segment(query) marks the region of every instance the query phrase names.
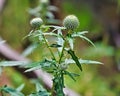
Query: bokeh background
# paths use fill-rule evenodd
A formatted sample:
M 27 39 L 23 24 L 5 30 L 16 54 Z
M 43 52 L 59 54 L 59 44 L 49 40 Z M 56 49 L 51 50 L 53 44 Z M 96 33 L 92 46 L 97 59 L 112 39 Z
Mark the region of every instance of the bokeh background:
M 75 49 L 78 56 L 83 59 L 87 59 L 96 60 L 104 63 L 104 65 L 83 65 L 83 72 L 79 72 L 79 69 L 73 66 L 68 69 L 72 71 L 80 74 L 80 76 L 76 78 L 76 82 L 75 82 L 68 77 L 67 76 L 65 80 L 66 82 L 66 86 L 67 86 L 83 96 L 120 96 L 120 41 L 120 0 L 50 0 L 50 4 L 56 6 L 58 9 L 58 11 L 52 13 L 54 14 L 56 19 L 62 20 L 64 17 L 70 14 L 74 14 L 75 15 L 79 18 L 80 24 L 79 28 L 76 30 L 83 31 L 87 31 L 89 32 L 86 36 L 92 40 L 95 44 L 96 48 L 92 46 L 88 43 L 81 39 L 78 39 L 76 43 L 75 44 Z M 12 48 L 21 54 L 26 48 L 30 45 L 31 41 L 27 39 L 22 39 L 30 32 L 31 28 L 31 27 L 29 23 L 30 19 L 34 17 L 28 12 L 29 8 L 34 8 L 39 5 L 39 0 L 3 0 L 5 2 L 3 6 L 0 10 L 0 37 L 2 37 L 11 47 Z M 34 90 L 34 86 L 33 86 L 28 78 L 21 73 L 17 70 L 14 68 L 5 68 L 2 75 L 0 77 L 0 86 L 7 84 L 12 86 L 15 87 L 23 83 L 25 83 L 26 86 L 23 91 L 26 94 L 28 94 Z M 36 49 L 35 53 L 33 53 L 27 57 L 31 59 L 32 60 L 37 60 L 41 58 L 42 58 L 42 49 Z M 1 60 L 6 60 L 8 59 L 3 56 L 0 52 L 0 56 Z M 62 26 L 62 23 L 58 24 Z M 2 4 L 1 2 L 2 0 L 0 0 L 1 5 Z

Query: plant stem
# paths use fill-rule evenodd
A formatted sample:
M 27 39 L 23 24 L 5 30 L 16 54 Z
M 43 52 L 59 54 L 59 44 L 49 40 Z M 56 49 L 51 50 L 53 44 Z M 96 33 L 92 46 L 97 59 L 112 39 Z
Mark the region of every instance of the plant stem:
M 64 49 L 66 44 L 66 40 L 65 39 L 63 46 L 62 51 L 60 55 L 59 64 L 60 64 L 64 53 Z
M 46 44 L 46 45 L 50 52 L 53 57 L 54 60 L 56 60 L 56 59 L 48 43 L 44 35 L 43 36 L 44 40 Z

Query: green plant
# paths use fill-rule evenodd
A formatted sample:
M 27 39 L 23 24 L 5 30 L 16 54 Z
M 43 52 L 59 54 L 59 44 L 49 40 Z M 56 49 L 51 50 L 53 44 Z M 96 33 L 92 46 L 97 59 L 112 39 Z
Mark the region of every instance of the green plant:
M 25 66 L 25 68 L 29 68 L 24 72 L 28 72 L 40 69 L 42 69 L 49 73 L 52 73 L 53 77 L 52 82 L 53 80 L 53 86 L 51 91 L 51 95 L 55 94 L 58 96 L 63 96 L 65 95 L 63 90 L 65 86 L 64 83 L 64 76 L 67 75 L 71 77 L 74 81 L 76 76 L 79 76 L 79 74 L 73 73 L 68 71 L 67 68 L 72 64 L 76 64 L 80 70 L 81 71 L 82 71 L 82 67 L 81 64 L 103 64 L 101 63 L 96 61 L 86 60 L 78 59 L 80 58 L 76 56 L 74 49 L 74 42 L 76 37 L 79 37 L 86 40 L 94 46 L 94 44 L 86 37 L 83 35 L 87 33 L 87 31 L 80 32 L 76 32 L 75 29 L 78 27 L 79 23 L 79 22 L 76 16 L 72 15 L 69 15 L 64 19 L 63 24 L 64 26 L 60 27 L 62 26 L 44 25 L 40 25 L 38 29 L 38 25 L 36 25 L 36 30 L 32 30 L 28 35 L 28 37 L 32 37 L 36 38 L 37 42 L 41 45 L 45 45 L 48 49 L 50 54 L 52 57 L 45 57 L 44 60 L 39 60 L 41 61 L 34 62 Z M 50 37 L 54 38 L 55 41 L 51 42 L 48 37 Z M 57 49 L 57 51 L 53 51 L 53 49 Z M 63 31 L 65 31 L 65 34 L 63 34 Z M 36 22 L 38 22 L 37 20 Z
M 46 25 L 42 24 L 43 22 L 41 18 L 36 18 L 32 19 L 30 23 L 33 28 L 33 30 L 26 36 L 28 37 L 32 37 L 33 39 L 35 38 L 34 42 L 38 44 L 37 45 L 43 45 L 49 50 L 50 56 L 45 56 L 43 60 L 38 60 L 40 61 L 29 63 L 31 64 L 25 64 L 26 62 L 8 61 L 10 62 L 5 61 L 0 63 L 0 66 L 12 66 L 21 65 L 22 63 L 22 67 L 27 68 L 29 68 L 24 72 L 28 72 L 40 69 L 42 69 L 49 73 L 51 73 L 53 76 L 53 80 L 52 78 L 53 84 L 52 88 L 50 92 L 47 92 L 40 84 L 39 89 L 37 85 L 39 85 L 37 82 L 36 87 L 36 92 L 33 93 L 28 96 L 54 96 L 52 95 L 61 96 L 65 96 L 63 89 L 65 88 L 64 80 L 64 76 L 67 75 L 74 80 L 76 80 L 75 77 L 80 75 L 78 73 L 74 73 L 70 72 L 67 70 L 70 65 L 73 64 L 75 64 L 82 72 L 82 64 L 103 64 L 100 62 L 88 60 L 79 59 L 79 58 L 76 54 L 74 48 L 74 43 L 77 37 L 79 37 L 87 41 L 93 45 L 94 47 L 94 45 L 88 38 L 84 36 L 87 32 L 88 31 L 76 32 L 76 29 L 79 25 L 79 21 L 76 16 L 72 15 L 68 15 L 63 21 L 63 25 L 65 26 L 60 26 Z M 49 37 L 54 38 L 54 41 L 51 41 Z M 2 90 L 5 88 L 7 87 L 3 87 Z M 21 95 L 19 96 L 23 96 L 25 95 Z M 62 33 L 65 32 L 64 34 Z M 38 47 L 40 46 L 36 46 Z M 23 65 L 24 63 L 25 65 Z M 16 92 L 15 90 L 14 92 Z M 10 93 L 9 91 L 8 93 Z

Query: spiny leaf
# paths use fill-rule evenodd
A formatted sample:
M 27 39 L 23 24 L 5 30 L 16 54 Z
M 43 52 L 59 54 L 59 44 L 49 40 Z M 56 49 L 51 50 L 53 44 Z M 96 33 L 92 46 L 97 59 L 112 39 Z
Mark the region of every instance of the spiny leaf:
M 79 61 L 77 56 L 75 55 L 74 50 L 73 52 L 70 48 L 68 51 L 68 52 L 71 56 L 73 60 L 74 60 L 76 64 L 79 68 L 82 72 L 82 67 Z

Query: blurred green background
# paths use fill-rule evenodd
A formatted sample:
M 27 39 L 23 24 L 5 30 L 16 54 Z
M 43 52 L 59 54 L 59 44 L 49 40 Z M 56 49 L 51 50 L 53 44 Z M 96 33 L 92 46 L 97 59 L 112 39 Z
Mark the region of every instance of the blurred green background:
M 119 70 L 120 52 L 120 48 L 115 46 L 112 42 L 113 42 L 111 38 L 110 37 L 109 29 L 107 25 L 109 23 L 115 25 L 113 26 L 117 26 L 118 23 L 115 21 L 119 20 L 119 2 L 117 2 L 110 0 L 106 0 L 106 3 L 104 0 L 98 1 L 100 0 L 92 0 L 91 2 L 88 0 L 61 0 L 61 6 L 60 4 L 61 11 L 60 15 L 64 18 L 66 15 L 70 14 L 74 14 L 79 18 L 80 22 L 80 27 L 76 30 L 83 31 L 88 31 L 90 32 L 86 35 L 95 43 L 96 47 L 96 48 L 85 42 L 84 40 L 78 39 L 75 45 L 75 49 L 78 56 L 83 59 L 88 59 L 97 60 L 104 63 L 104 65 L 83 65 L 83 72 L 79 72 L 79 69 L 73 66 L 72 66 L 68 69 L 72 71 L 73 72 L 80 73 L 80 76 L 76 78 L 76 82 L 75 82 L 68 77 L 66 77 L 65 82 L 66 80 L 66 85 L 75 91 L 81 94 L 81 96 L 120 96 L 120 79 Z M 25 47 L 27 40 L 22 39 L 29 33 L 29 32 L 31 28 L 29 22 L 31 17 L 29 13 L 28 14 L 28 9 L 33 6 L 33 7 L 39 5 L 35 2 L 39 2 L 36 0 L 7 0 L 7 2 L 3 11 L 0 15 L 0 36 L 14 49 L 21 53 L 22 53 Z M 34 88 L 33 85 L 29 82 L 28 82 L 27 78 L 23 76 L 18 72 L 15 70 L 11 68 L 6 68 L 4 70 L 7 76 L 8 76 L 12 86 L 16 87 L 22 83 L 25 83 L 27 87 L 25 87 L 23 91 L 26 93 L 24 94 L 29 94 L 28 90 L 32 92 Z M 39 52 L 41 51 L 38 51 L 43 49 L 37 49 L 35 53 L 29 56 L 32 60 L 37 60 L 41 58 L 42 56 Z M 119 33 L 120 35 L 120 30 Z

